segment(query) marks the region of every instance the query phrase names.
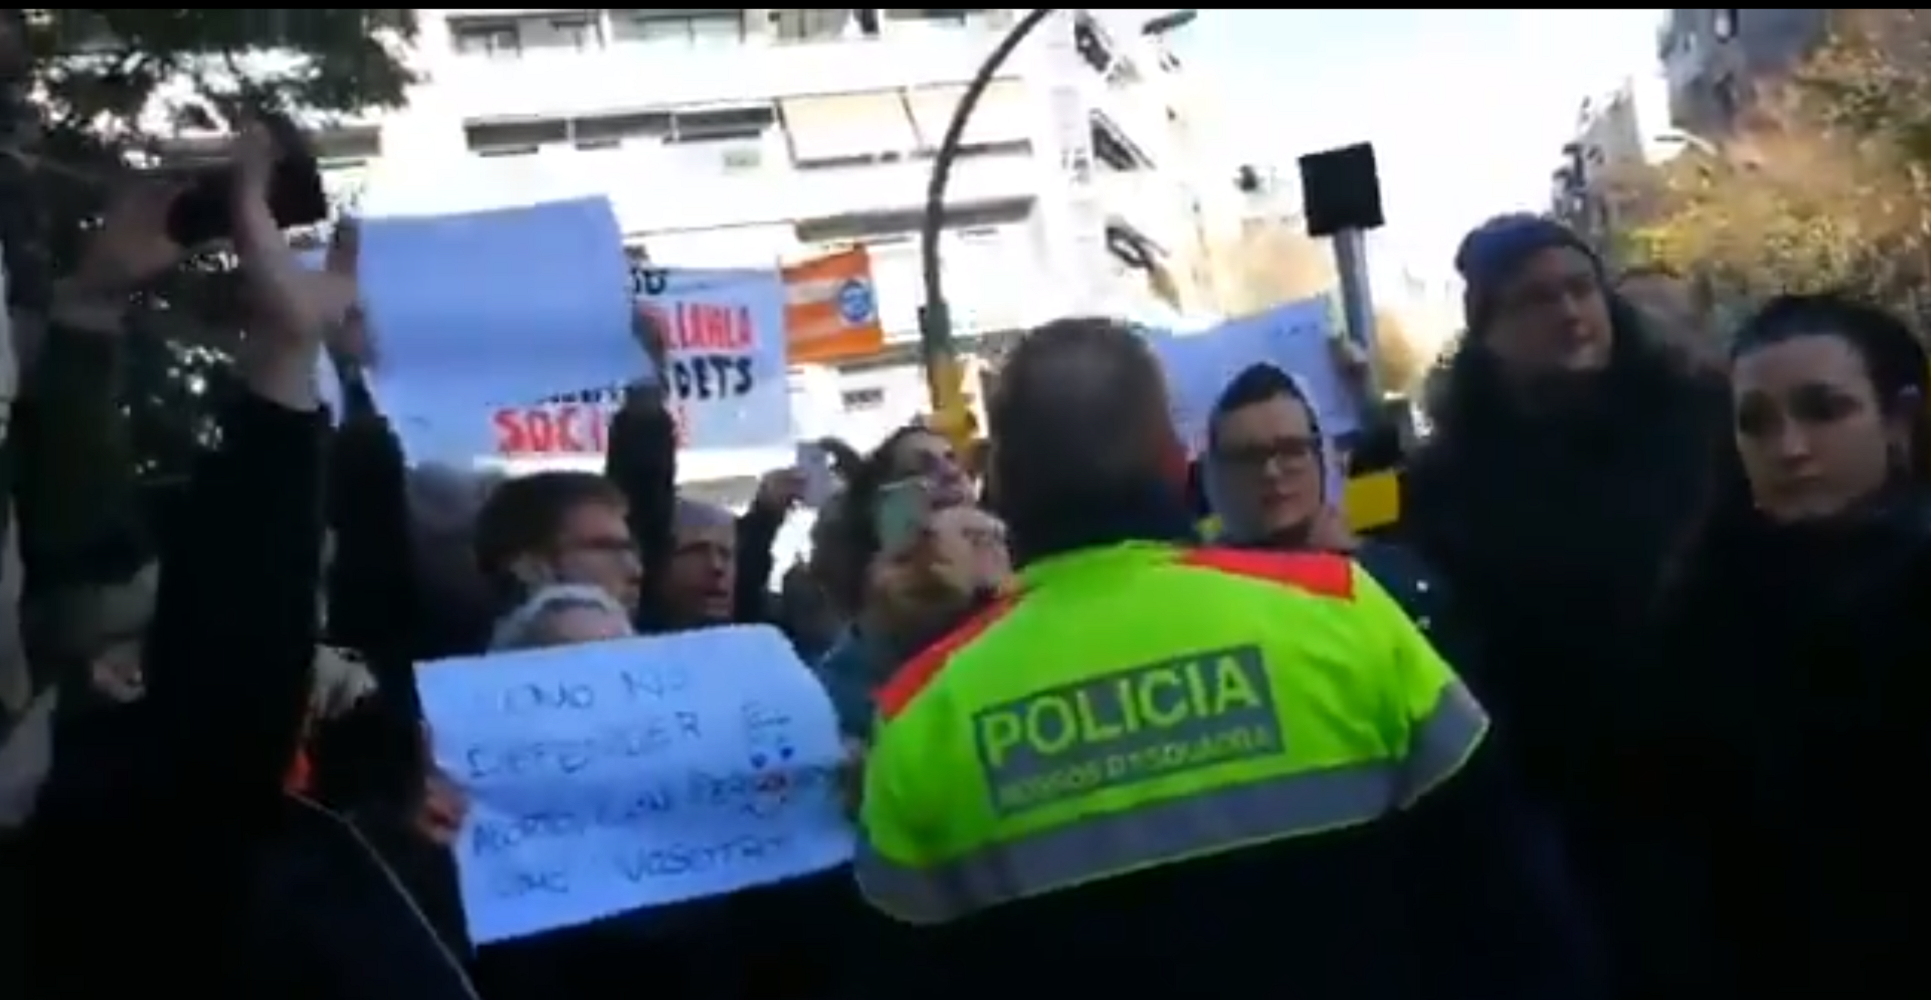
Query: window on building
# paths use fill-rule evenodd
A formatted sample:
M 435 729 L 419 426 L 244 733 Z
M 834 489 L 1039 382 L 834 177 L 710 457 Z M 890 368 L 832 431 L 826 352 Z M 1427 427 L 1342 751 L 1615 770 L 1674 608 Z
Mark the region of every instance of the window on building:
M 1096 113 L 1092 116 L 1090 137 L 1094 159 L 1100 164 L 1114 171 L 1127 172 L 1150 169 L 1152 165 L 1150 159 L 1121 134 L 1115 125 L 1103 115 Z
M 1098 24 L 1090 16 L 1082 12 L 1075 21 L 1074 34 L 1075 48 L 1083 60 L 1095 71 L 1103 74 L 1107 72 L 1114 59 L 1112 44 Z
M 882 157 L 906 154 L 917 147 L 917 138 L 905 103 L 898 90 L 783 99 L 780 103 L 783 126 L 794 164 L 807 168 L 875 162 Z
M 861 242 L 871 247 L 876 247 L 898 239 L 909 241 L 921 228 L 924 213 L 918 209 L 886 212 L 857 213 L 800 221 L 795 226 L 797 242 L 804 245 L 843 246 Z M 972 229 L 1003 226 L 1024 221 L 1031 215 L 1031 199 L 1010 199 L 949 207 L 944 219 L 944 227 L 949 230 Z
M 851 413 L 881 409 L 885 401 L 885 391 L 879 387 L 866 387 L 863 388 L 843 390 L 841 394 L 841 403 L 845 412 Z
M 521 54 L 521 43 L 516 24 L 512 21 L 492 20 L 470 20 L 458 21 L 452 19 L 449 25 L 452 46 L 458 54 L 503 58 L 518 58 Z
M 962 134 L 962 147 L 1009 147 L 1015 143 L 1030 147 L 1031 112 L 1024 86 L 1019 80 L 993 80 L 982 93 Z M 963 84 L 908 88 L 905 92 L 905 100 L 918 134 L 919 148 L 925 151 L 937 150 L 966 90 Z
M 319 163 L 352 162 L 364 163 L 381 155 L 382 147 L 380 128 L 372 126 L 352 126 L 318 131 L 311 134 L 309 140 L 315 157 Z
M 529 120 L 495 122 L 483 121 L 466 122 L 464 126 L 466 146 L 473 154 L 486 157 L 528 155 L 536 153 L 542 146 L 567 143 L 569 136 L 569 123 L 563 119 L 533 119 Z
M 887 21 L 903 23 L 916 23 L 924 25 L 956 27 L 965 27 L 974 15 L 982 13 L 984 9 L 887 9 L 883 12 Z
M 580 52 L 594 51 L 601 48 L 603 41 L 598 20 L 585 14 L 551 19 L 549 24 L 554 47 Z
M 671 131 L 671 115 L 661 112 L 649 112 L 581 117 L 570 121 L 570 140 L 575 147 L 586 151 L 616 149 L 628 142 L 639 141 L 658 142 L 668 137 Z
M 777 112 L 775 107 L 765 104 L 760 105 L 673 112 L 671 116 L 672 131 L 668 141 L 683 143 L 758 139 L 777 122 Z
M 1735 37 L 1739 26 L 1740 9 L 1717 9 L 1712 11 L 1712 35 L 1718 41 L 1728 41 Z
M 1116 220 L 1107 224 L 1105 231 L 1106 246 L 1113 258 L 1134 270 L 1151 270 L 1166 254 L 1157 244 L 1134 228 Z
M 745 10 L 739 9 L 663 10 L 649 9 L 612 10 L 612 32 L 614 41 L 687 48 L 734 46 L 742 44 L 746 38 Z

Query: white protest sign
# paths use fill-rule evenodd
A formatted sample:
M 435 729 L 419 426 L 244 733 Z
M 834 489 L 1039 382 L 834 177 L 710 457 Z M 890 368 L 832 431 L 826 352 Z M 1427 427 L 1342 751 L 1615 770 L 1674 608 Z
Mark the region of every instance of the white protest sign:
M 854 840 L 838 793 L 843 751 L 829 697 L 779 632 L 767 626 L 731 626 L 718 629 L 443 661 L 421 666 L 417 678 L 438 766 L 468 791 L 473 806 L 455 850 L 469 931 L 478 944 L 513 938 L 632 910 L 728 893 L 829 868 L 850 860 Z
M 786 286 L 779 268 L 760 271 L 646 268 L 636 280 L 637 308 L 653 319 L 664 335 L 669 371 L 665 373 L 666 395 L 679 419 L 681 443 L 693 448 L 755 448 L 787 445 L 792 441 L 786 346 Z
M 1218 397 L 1241 371 L 1256 363 L 1269 363 L 1296 377 L 1307 391 L 1325 435 L 1343 437 L 1359 429 L 1359 410 L 1345 376 L 1339 370 L 1329 340 L 1333 324 L 1325 299 L 1316 298 L 1280 306 L 1255 315 L 1232 320 L 1199 334 L 1158 338 L 1150 343 L 1165 367 L 1172 418 L 1183 443 L 1196 455 L 1204 445 L 1207 417 Z

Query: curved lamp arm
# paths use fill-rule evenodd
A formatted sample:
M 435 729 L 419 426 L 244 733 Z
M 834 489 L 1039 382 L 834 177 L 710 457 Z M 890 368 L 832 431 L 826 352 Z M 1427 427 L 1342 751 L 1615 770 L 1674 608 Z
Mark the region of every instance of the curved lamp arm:
M 941 251 L 938 244 L 945 220 L 945 196 L 954 161 L 961 147 L 964 130 L 990 82 L 1021 42 L 1049 16 L 1055 13 L 1056 9 L 1032 9 L 1020 18 L 977 70 L 958 103 L 937 150 L 928 183 L 920 236 L 924 304 L 919 312 L 922 354 L 935 412 L 945 409 L 960 389 L 948 307 L 943 295 Z

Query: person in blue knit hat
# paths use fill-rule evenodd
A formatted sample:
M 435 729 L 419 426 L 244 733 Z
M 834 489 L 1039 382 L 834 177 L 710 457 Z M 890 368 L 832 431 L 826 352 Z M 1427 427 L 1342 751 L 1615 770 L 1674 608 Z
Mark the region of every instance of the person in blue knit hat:
M 1655 842 L 1660 825 L 1641 795 L 1649 750 L 1638 737 L 1670 698 L 1669 681 L 1646 672 L 1660 657 L 1658 632 L 1672 582 L 1709 509 L 1729 447 L 1729 406 L 1723 382 L 1653 339 L 1638 313 L 1609 288 L 1603 263 L 1587 241 L 1553 219 L 1523 214 L 1491 218 L 1467 234 L 1454 261 L 1465 282 L 1466 335 L 1447 366 L 1431 438 L 1412 459 L 1404 475 L 1403 530 L 1407 540 L 1440 575 L 1483 642 L 1481 697 L 1494 713 L 1497 735 L 1512 749 L 1528 791 L 1560 820 L 1566 854 L 1595 902 L 1618 974 L 1616 996 L 1677 996 L 1668 988 L 1710 945 L 1694 943 L 1687 887 L 1695 884 Z
M 1610 355 L 1613 334 L 1603 266 L 1593 249 L 1568 227 L 1547 218 L 1526 213 L 1495 217 L 1466 234 L 1455 256 L 1455 267 L 1464 279 L 1464 312 L 1468 330 L 1481 332 L 1487 347 L 1508 357 L 1526 375 L 1592 371 L 1604 367 Z

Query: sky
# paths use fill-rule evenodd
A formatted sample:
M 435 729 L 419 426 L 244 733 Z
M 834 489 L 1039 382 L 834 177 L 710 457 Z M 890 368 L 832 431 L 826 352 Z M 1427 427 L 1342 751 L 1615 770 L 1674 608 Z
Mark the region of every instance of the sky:
M 1547 210 L 1551 173 L 1559 164 L 1561 146 L 1573 136 L 1580 102 L 1618 86 L 1626 77 L 1658 73 L 1654 42 L 1663 10 L 1205 10 L 1174 41 L 1190 73 L 1204 78 L 1216 158 L 1276 165 L 1292 177 L 1297 155 L 1368 139 L 1376 145 L 1388 224 L 1372 244 L 1377 273 L 1392 265 L 1432 279 L 1449 276 L 1454 247 L 1465 231 L 1489 216 L 1514 209 Z

